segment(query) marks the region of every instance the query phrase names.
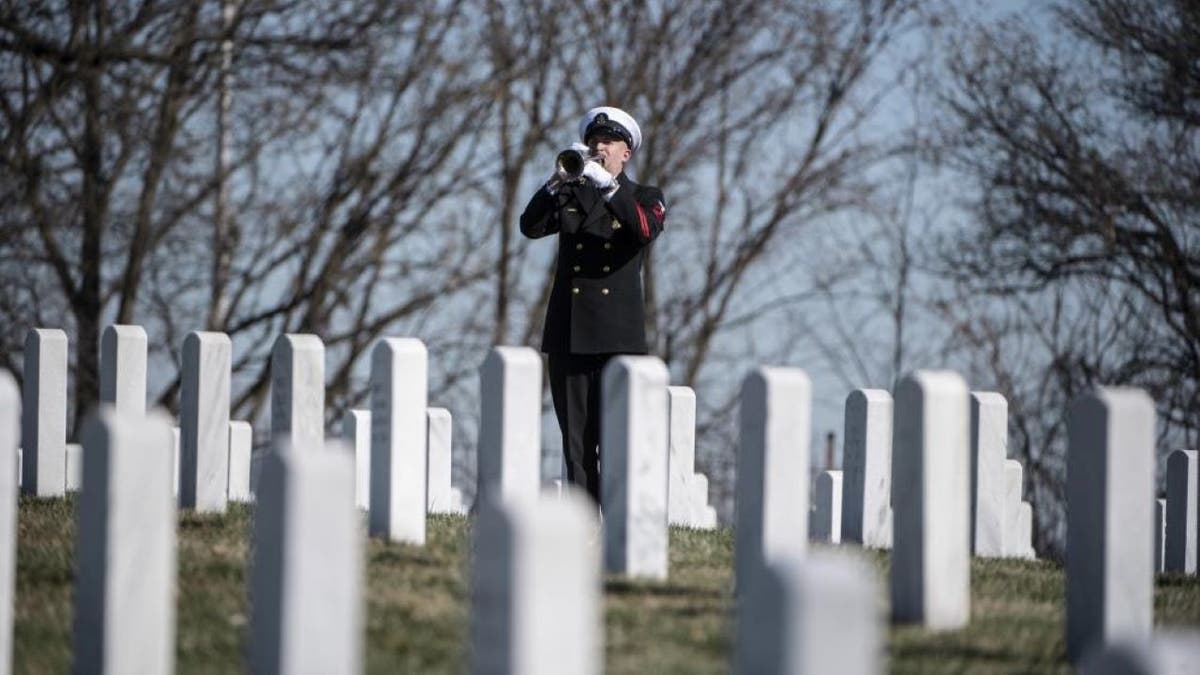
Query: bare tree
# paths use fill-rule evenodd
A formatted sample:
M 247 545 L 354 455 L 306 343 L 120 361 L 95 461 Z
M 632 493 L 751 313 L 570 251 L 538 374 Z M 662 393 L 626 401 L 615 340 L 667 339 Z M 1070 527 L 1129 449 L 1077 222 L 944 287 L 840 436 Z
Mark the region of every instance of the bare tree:
M 1100 383 L 1144 386 L 1158 403 L 1164 452 L 1173 444 L 1200 441 L 1200 423 L 1193 413 L 1200 405 L 1200 242 L 1195 235 L 1200 216 L 1200 165 L 1198 147 L 1200 92 L 1200 10 L 1193 1 L 1131 2 L 1080 0 L 1060 4 L 1052 15 L 1073 41 L 1050 43 L 1033 26 L 1014 20 L 998 27 L 972 29 L 950 53 L 950 85 L 945 93 L 947 157 L 972 183 L 971 222 L 945 246 L 947 267 L 961 281 L 960 310 L 953 312 L 963 344 L 986 359 L 1010 401 L 1018 451 L 1032 469 L 1040 550 L 1061 550 L 1066 408 L 1072 397 Z
M 488 275 L 489 268 L 465 255 L 477 241 L 454 213 L 440 208 L 463 174 L 461 147 L 476 135 L 477 91 L 483 75 L 454 47 L 466 20 L 460 3 L 353 2 L 331 8 L 316 2 L 230 4 L 224 0 L 205 3 L 6 3 L 0 13 L 0 56 L 5 64 L 0 112 L 5 119 L 1 171 L 11 189 L 4 216 L 5 283 L 17 292 L 5 321 L 14 326 L 61 325 L 65 314 L 74 333 L 75 404 L 82 412 L 96 399 L 98 330 L 107 322 L 146 322 L 170 355 L 185 331 L 204 326 L 230 333 L 239 347 L 237 370 L 262 361 L 275 335 L 290 330 L 322 333 L 336 358 L 330 383 L 335 399 L 347 389 L 352 362 L 385 327 Z M 267 371 L 260 367 L 238 390 L 235 408 L 250 415 L 261 407 Z M 214 119 L 227 126 L 233 141 L 215 178 L 208 160 L 216 151 Z M 9 334 L 0 352 L 10 369 L 20 349 L 19 335 Z M 212 198 L 225 191 L 224 214 L 211 215 Z M 161 391 L 160 402 L 171 404 L 178 377 Z

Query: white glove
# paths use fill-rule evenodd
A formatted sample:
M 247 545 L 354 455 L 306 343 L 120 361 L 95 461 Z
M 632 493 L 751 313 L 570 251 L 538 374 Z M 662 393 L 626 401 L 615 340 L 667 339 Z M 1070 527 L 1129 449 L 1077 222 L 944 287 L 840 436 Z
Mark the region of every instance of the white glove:
M 608 172 L 599 162 L 593 161 L 587 161 L 583 170 L 583 176 L 589 180 L 598 188 L 603 191 L 611 190 L 617 186 L 617 182 L 611 173 Z

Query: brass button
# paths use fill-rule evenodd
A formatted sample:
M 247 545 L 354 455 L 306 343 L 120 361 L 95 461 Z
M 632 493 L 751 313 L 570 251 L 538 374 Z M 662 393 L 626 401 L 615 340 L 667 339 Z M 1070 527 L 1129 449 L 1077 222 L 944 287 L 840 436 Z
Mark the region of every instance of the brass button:
M 583 248 L 583 244 L 581 243 L 577 243 L 576 248 L 576 250 L 582 250 Z
M 601 292 L 604 295 L 608 295 L 609 293 L 609 289 L 605 288 L 603 288 L 602 287 Z
M 612 229 L 615 230 L 619 230 L 621 226 L 620 222 L 616 219 L 613 219 L 612 224 Z
M 607 273 L 608 272 L 611 270 L 610 266 L 603 266 L 602 271 Z
M 577 265 L 576 264 L 573 268 L 573 271 L 576 272 L 580 272 L 581 270 L 581 266 Z
M 607 251 L 607 249 L 611 249 L 612 247 L 611 243 L 607 242 L 604 245 L 604 247 Z
M 578 287 L 574 287 L 572 290 L 573 293 L 576 294 L 580 293 L 580 289 Z

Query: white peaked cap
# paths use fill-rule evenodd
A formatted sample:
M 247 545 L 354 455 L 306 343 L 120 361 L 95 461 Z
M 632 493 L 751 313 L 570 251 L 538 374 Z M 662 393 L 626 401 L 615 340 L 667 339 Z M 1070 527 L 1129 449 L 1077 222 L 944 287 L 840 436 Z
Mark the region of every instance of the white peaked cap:
M 642 134 L 639 126 L 632 116 L 619 108 L 607 106 L 599 106 L 591 109 L 585 114 L 580 123 L 579 130 L 581 140 L 586 141 L 586 132 L 600 114 L 606 115 L 608 125 L 615 124 L 627 131 L 630 141 L 630 151 L 636 151 L 642 143 Z

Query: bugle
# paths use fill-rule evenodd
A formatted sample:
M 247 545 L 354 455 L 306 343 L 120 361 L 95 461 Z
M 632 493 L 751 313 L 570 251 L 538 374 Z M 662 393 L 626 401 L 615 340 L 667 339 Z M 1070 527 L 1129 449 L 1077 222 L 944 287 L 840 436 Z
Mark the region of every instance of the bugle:
M 585 165 L 587 161 L 596 161 L 600 163 L 601 159 L 599 155 L 589 155 L 585 156 L 582 152 L 571 148 L 561 151 L 557 158 L 557 166 L 558 170 L 565 174 L 571 179 L 578 179 L 582 176 Z

